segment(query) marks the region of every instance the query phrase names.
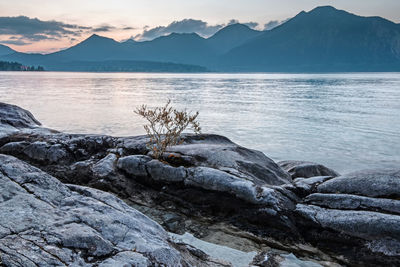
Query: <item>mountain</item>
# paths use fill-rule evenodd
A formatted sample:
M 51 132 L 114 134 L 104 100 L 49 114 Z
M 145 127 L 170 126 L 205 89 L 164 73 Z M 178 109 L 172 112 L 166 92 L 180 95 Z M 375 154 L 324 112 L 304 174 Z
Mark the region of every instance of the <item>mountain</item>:
M 104 37 L 94 34 L 88 38 L 80 43 L 74 46 L 64 50 L 50 54 L 46 55 L 47 60 L 56 61 L 56 60 L 67 61 L 81 60 L 86 61 L 93 61 L 115 59 L 121 57 L 123 57 L 126 52 L 122 47 L 121 43 L 118 42 L 110 38 Z
M 127 56 L 130 58 L 137 60 L 146 60 L 166 62 L 171 62 L 187 64 L 205 65 L 215 59 L 216 55 L 212 48 L 208 46 L 207 41 L 195 33 L 187 34 L 189 33 L 172 33 L 171 35 L 159 37 L 151 41 L 140 42 L 136 42 L 133 48 Z
M 362 17 L 328 6 L 316 8 L 309 12 L 302 12 L 287 22 L 233 49 L 220 58 L 220 67 L 225 70 L 238 71 L 292 71 L 296 72 L 321 71 L 385 71 L 400 70 L 400 25 L 379 17 Z
M 14 53 L 15 51 L 9 47 L 4 45 L 0 44 L 0 56 L 2 56 Z
M 100 62 L 105 69 L 115 69 L 109 64 L 117 64 L 114 68 L 131 69 L 139 68 L 126 61 L 135 62 L 172 63 L 178 64 L 202 66 L 210 70 L 240 72 L 336 72 L 363 71 L 400 71 L 400 25 L 379 17 L 362 17 L 328 6 L 316 8 L 308 12 L 303 11 L 283 24 L 271 30 L 260 32 L 241 24 L 233 24 L 222 29 L 207 39 L 193 33 L 173 33 L 167 36 L 163 36 L 150 41 L 138 42 L 131 40 L 119 42 L 109 38 L 93 35 L 80 43 L 67 49 L 54 53 L 44 55 L 34 54 L 16 53 L 0 56 L 0 60 L 16 61 L 26 65 L 40 65 L 49 70 L 71 69 L 93 68 L 93 64 L 87 62 Z M 146 69 L 157 65 L 145 63 Z M 84 64 L 81 68 L 77 64 Z
M 207 43 L 218 53 L 225 53 L 233 48 L 243 44 L 253 38 L 257 36 L 261 35 L 261 31 L 254 30 L 247 26 L 246 25 L 237 23 L 227 26 L 220 30 L 212 36 L 207 39 Z

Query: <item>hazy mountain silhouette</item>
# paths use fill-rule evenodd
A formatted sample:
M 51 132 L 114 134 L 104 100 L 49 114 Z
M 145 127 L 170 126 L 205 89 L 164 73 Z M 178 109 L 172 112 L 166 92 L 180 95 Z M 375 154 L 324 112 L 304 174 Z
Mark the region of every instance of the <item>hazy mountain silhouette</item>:
M 171 35 L 159 37 L 151 41 L 140 42 L 136 42 L 133 48 L 130 52 L 129 57 L 138 60 L 146 60 L 168 62 L 174 62 L 188 64 L 207 65 L 216 58 L 216 54 L 208 44 L 206 40 L 195 33 L 187 34 L 189 33 L 172 33 Z
M 216 33 L 214 35 L 207 39 L 207 43 L 218 53 L 225 53 L 234 48 L 245 43 L 246 42 L 255 37 L 261 35 L 263 32 L 252 29 L 246 25 L 241 24 L 237 23 L 238 24 L 233 24 L 223 28 Z
M 0 56 L 2 56 L 14 53 L 15 51 L 9 47 L 5 45 L 0 44 Z
M 400 25 L 379 17 L 361 17 L 328 6 L 316 8 L 309 12 L 302 12 L 287 22 L 270 31 L 267 31 L 258 37 L 232 50 L 223 56 L 221 64 L 224 69 L 239 71 L 294 71 L 298 72 L 307 71 L 375 71 L 400 70 Z
M 120 43 L 110 38 L 104 37 L 94 34 L 88 38 L 80 43 L 74 46 L 64 50 L 50 54 L 46 55 L 47 60 L 56 61 L 54 60 L 71 61 L 77 60 L 88 61 L 94 61 L 114 59 L 116 58 L 123 57 L 126 52 L 123 48 Z
M 150 41 L 138 42 L 131 40 L 119 42 L 109 38 L 93 35 L 79 44 L 64 50 L 46 55 L 17 53 L 0 57 L 1 60 L 16 61 L 29 65 L 42 65 L 47 69 L 58 70 L 67 65 L 73 70 L 72 66 L 78 67 L 77 62 L 85 62 L 85 66 L 92 66 L 91 62 L 103 62 L 109 69 L 111 63 L 124 65 L 126 61 L 135 62 L 153 62 L 145 67 L 152 67 L 157 62 L 204 66 L 211 70 L 226 71 L 265 71 L 314 72 L 337 71 L 400 71 L 400 25 L 379 17 L 362 17 L 328 6 L 316 8 L 309 12 L 302 12 L 283 24 L 271 30 L 262 32 L 253 30 L 243 24 L 233 24 L 222 29 L 211 37 L 206 39 L 194 33 L 173 33 L 167 36 L 162 36 Z

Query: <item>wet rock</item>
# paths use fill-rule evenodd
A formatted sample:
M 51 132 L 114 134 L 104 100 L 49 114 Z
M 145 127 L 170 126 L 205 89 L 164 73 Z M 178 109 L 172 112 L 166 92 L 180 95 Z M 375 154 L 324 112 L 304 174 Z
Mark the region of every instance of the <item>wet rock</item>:
M 318 186 L 318 192 L 325 193 L 336 193 L 360 195 L 370 197 L 400 198 L 400 169 L 382 169 L 380 170 L 368 170 L 353 172 L 330 180 L 323 183 Z
M 318 176 L 330 176 L 335 177 L 340 175 L 335 171 L 320 164 L 311 162 L 303 161 L 298 161 L 286 160 L 288 161 L 284 161 L 278 162 L 279 166 L 290 174 L 293 179 L 300 177 L 306 178 Z

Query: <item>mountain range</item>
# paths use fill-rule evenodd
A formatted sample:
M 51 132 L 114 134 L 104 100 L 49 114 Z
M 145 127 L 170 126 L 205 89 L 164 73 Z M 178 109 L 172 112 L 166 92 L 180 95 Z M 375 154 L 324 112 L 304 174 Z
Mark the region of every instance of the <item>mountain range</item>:
M 138 64 L 145 64 L 150 70 L 158 64 L 171 64 L 165 69 L 173 71 L 175 66 L 181 71 L 185 71 L 185 65 L 189 71 L 203 71 L 262 72 L 336 72 L 359 71 L 400 71 L 400 25 L 380 17 L 361 17 L 330 6 L 322 6 L 307 12 L 302 12 L 274 29 L 266 31 L 254 30 L 243 24 L 235 24 L 227 26 L 208 38 L 204 38 L 194 33 L 174 33 L 149 41 L 137 42 L 133 40 L 118 42 L 109 38 L 93 35 L 82 42 L 65 50 L 49 54 L 31 54 L 16 52 L 5 46 L 0 46 L 0 60 L 16 61 L 28 65 L 41 65 L 50 70 L 96 70 L 96 64 L 103 66 L 104 71 L 119 71 L 123 65 L 127 71 L 137 69 Z

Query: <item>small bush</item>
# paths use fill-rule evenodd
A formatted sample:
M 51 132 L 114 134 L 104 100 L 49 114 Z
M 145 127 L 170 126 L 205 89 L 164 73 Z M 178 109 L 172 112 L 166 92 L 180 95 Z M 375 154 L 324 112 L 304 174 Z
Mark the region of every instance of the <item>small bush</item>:
M 171 101 L 169 99 L 165 106 L 151 109 L 144 105 L 136 109 L 134 112 L 147 120 L 148 124 L 143 126 L 150 138 L 148 145 L 149 149 L 152 151 L 153 157 L 158 159 L 161 157 L 168 147 L 182 143 L 181 136 L 182 132 L 189 127 L 195 134 L 199 134 L 201 130 L 198 120 L 196 120 L 200 112 L 197 112 L 193 115 L 185 110 L 183 111 L 178 111 L 170 106 Z

